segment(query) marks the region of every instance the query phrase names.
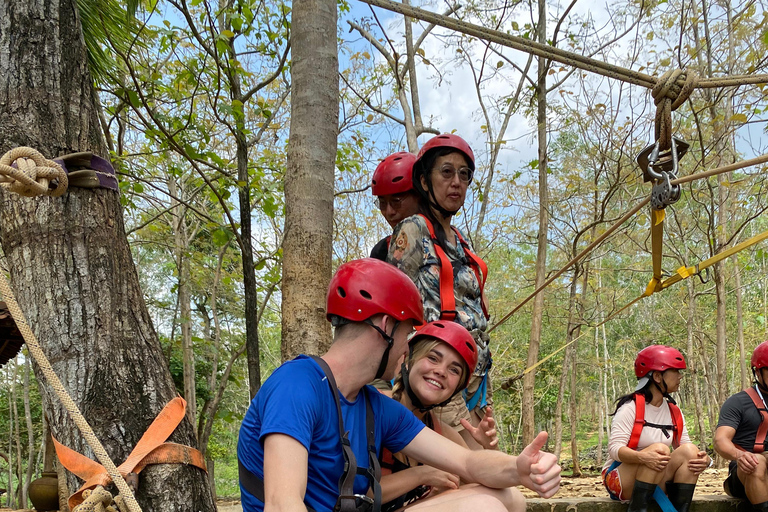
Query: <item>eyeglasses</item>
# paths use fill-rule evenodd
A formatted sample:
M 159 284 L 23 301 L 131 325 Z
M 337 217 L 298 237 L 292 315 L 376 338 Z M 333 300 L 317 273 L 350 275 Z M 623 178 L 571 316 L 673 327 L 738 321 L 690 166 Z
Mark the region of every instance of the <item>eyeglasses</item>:
M 391 206 L 393 210 L 397 211 L 401 208 L 402 204 L 407 197 L 407 195 L 393 195 L 388 198 L 384 196 L 377 197 L 375 201 L 379 209 L 383 211 L 388 207 L 386 206 Z
M 452 180 L 457 173 L 461 182 L 468 183 L 472 181 L 473 175 L 473 171 L 468 167 L 462 167 L 458 169 L 448 164 L 443 166 L 438 170 L 443 178 L 448 181 Z

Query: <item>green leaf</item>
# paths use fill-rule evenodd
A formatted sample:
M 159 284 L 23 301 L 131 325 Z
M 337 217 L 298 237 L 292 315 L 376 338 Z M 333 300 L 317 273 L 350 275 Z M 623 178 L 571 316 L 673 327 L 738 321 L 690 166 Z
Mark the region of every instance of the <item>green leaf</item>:
M 748 119 L 746 115 L 742 113 L 737 113 L 739 114 L 735 114 L 731 117 L 731 121 L 739 123 L 745 123 L 749 120 Z
M 221 35 L 228 38 L 233 38 L 235 34 L 231 31 L 229 30 L 225 30 L 221 32 Z

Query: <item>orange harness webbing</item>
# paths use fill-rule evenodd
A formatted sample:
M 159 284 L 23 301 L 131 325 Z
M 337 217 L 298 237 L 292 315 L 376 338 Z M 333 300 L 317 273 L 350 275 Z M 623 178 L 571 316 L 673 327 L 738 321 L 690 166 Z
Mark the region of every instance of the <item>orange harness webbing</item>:
M 627 447 L 636 450 L 639 442 L 643 427 L 647 424 L 644 417 L 646 401 L 643 393 L 635 393 L 634 398 L 636 408 L 635 419 L 633 427 Z M 683 425 L 682 414 L 678 406 L 670 402 L 668 402 L 672 420 L 673 439 L 672 444 L 674 448 L 679 447 L 682 435 Z
M 744 391 L 749 395 L 761 416 L 762 420 L 757 432 L 753 452 L 756 453 L 762 453 L 765 449 L 766 434 L 768 436 L 768 410 L 766 410 L 766 406 L 755 388 L 751 387 Z
M 165 441 L 174 431 L 185 415 L 186 401 L 179 396 L 170 401 L 158 415 L 143 435 L 127 458 L 118 468 L 122 475 L 137 474 L 149 464 L 183 464 L 192 465 L 207 471 L 205 461 L 200 451 L 191 447 Z M 61 464 L 68 470 L 85 481 L 79 490 L 68 499 L 70 510 L 83 502 L 82 492 L 100 485 L 105 487 L 113 481 L 102 465 L 63 445 L 53 438 L 55 449 Z
M 389 450 L 383 446 L 380 463 L 382 476 L 392 474 L 394 468 L 395 462 L 394 454 Z M 442 424 L 434 415 L 430 410 L 431 420 L 433 428 L 433 430 L 437 433 L 441 435 L 443 434 Z
M 429 232 L 437 256 L 440 263 L 440 294 L 441 306 L 440 319 L 454 321 L 457 314 L 455 301 L 453 264 L 437 241 L 433 225 L 424 215 L 420 214 L 424 220 Z M 488 268 L 486 263 L 469 249 L 469 245 L 456 228 L 452 227 L 460 243 L 472 269 L 476 276 L 480 288 L 482 311 L 487 320 L 490 316 L 488 312 L 484 288 L 488 273 Z

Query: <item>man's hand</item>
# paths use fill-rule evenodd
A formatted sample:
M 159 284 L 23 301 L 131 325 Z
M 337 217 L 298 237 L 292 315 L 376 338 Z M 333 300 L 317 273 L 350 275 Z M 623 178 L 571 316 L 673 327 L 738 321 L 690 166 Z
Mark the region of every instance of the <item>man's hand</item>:
M 485 415 L 477 427 L 473 426 L 470 422 L 465 419 L 460 420 L 461 425 L 469 432 L 473 439 L 485 449 L 497 449 L 498 445 L 498 435 L 492 409 L 489 405 L 485 410 Z
M 548 436 L 547 432 L 540 432 L 533 442 L 527 446 L 517 458 L 516 463 L 519 479 L 524 486 L 535 491 L 543 498 L 550 498 L 559 490 L 561 469 L 557 462 L 557 458 L 552 454 L 541 451 L 546 443 Z
M 669 448 L 664 446 L 659 443 L 656 443 L 638 452 L 641 462 L 644 465 L 653 471 L 660 472 L 664 470 L 669 462 L 670 458 Z
M 688 468 L 692 473 L 697 475 L 704 471 L 709 465 L 711 460 L 705 451 L 699 451 L 696 458 L 694 458 L 688 461 Z
M 755 454 L 745 451 L 736 459 L 738 467 L 743 473 L 748 474 L 752 474 L 756 469 L 758 464 L 758 460 Z

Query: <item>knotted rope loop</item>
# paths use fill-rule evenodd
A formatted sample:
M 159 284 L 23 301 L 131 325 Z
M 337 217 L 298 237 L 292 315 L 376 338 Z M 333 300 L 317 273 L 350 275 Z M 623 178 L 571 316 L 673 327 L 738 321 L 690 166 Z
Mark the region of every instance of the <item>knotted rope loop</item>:
M 672 125 L 671 112 L 675 110 L 687 100 L 698 84 L 698 74 L 691 70 L 676 69 L 668 71 L 658 79 L 652 90 L 652 96 L 657 107 L 655 122 L 655 139 L 660 142 L 660 150 L 664 151 L 671 147 L 672 134 Z
M 34 197 L 40 195 L 46 195 L 56 197 L 63 195 L 67 191 L 68 180 L 64 169 L 57 163 L 47 159 L 39 152 L 29 147 L 17 147 L 4 154 L 0 159 L 0 185 L 10 191 L 26 197 Z M 50 188 L 51 182 L 55 182 L 55 188 Z

